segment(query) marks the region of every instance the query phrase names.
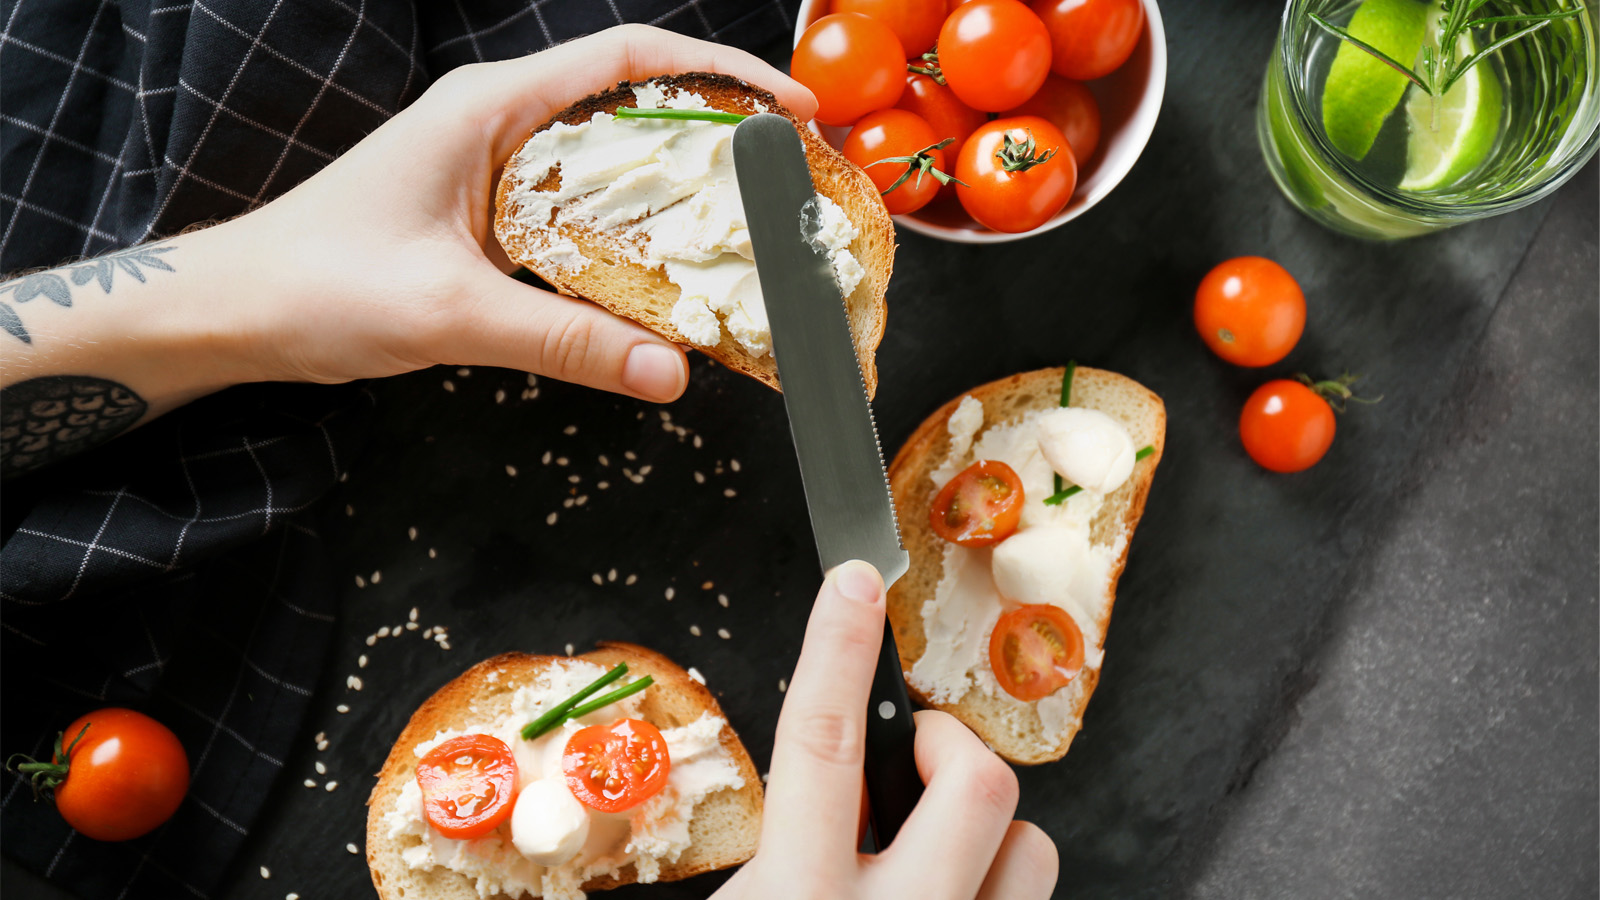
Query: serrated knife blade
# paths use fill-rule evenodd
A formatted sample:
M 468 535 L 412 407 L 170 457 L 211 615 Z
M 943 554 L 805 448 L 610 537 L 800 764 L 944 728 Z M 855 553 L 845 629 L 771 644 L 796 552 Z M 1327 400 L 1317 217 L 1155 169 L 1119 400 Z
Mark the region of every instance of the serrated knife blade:
M 903 547 L 875 427 L 843 299 L 826 248 L 815 240 L 821 212 L 800 136 L 793 121 L 775 114 L 758 114 L 739 123 L 733 139 L 734 162 L 773 342 L 773 349 L 820 560 L 824 571 L 854 558 L 876 565 L 888 586 L 909 571 L 909 556 Z M 914 764 L 911 708 L 891 630 L 887 626 L 867 709 L 867 786 L 875 843 L 886 847 L 915 805 L 923 788 Z

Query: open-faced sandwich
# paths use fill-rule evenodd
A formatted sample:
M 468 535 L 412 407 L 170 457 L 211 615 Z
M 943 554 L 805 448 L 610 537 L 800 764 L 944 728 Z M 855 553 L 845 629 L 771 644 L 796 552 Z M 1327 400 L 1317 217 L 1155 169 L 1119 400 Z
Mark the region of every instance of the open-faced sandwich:
M 541 897 L 551 900 L 581 900 L 587 892 L 635 882 L 670 881 L 742 863 L 755 853 L 762 809 L 762 788 L 755 767 L 710 692 L 664 656 L 634 645 L 613 643 L 576 658 L 507 653 L 481 662 L 444 686 L 418 709 L 392 748 L 369 800 L 366 857 L 381 900 L 454 900 Z
M 496 236 L 507 254 L 561 291 L 593 301 L 676 342 L 694 346 L 730 368 L 778 388 L 769 329 L 733 163 L 731 139 L 737 122 L 622 117 L 619 108 L 754 114 L 767 111 L 794 118 L 771 94 L 729 76 L 689 72 L 621 86 L 575 103 L 535 130 L 505 167 L 497 192 Z M 870 177 L 797 121 L 821 203 L 822 231 L 846 304 L 869 396 L 877 384 L 874 357 L 885 323 L 884 298 L 893 263 L 893 224 Z
M 1097 681 L 1115 590 L 1164 445 L 1165 409 L 1159 397 L 1129 378 L 1106 371 L 1071 366 L 1023 373 L 976 388 L 942 407 L 922 424 L 898 454 L 890 469 L 890 481 L 912 567 L 889 591 L 888 610 L 909 688 L 920 702 L 956 715 L 1007 760 L 1032 764 L 1058 759 L 1067 752 Z

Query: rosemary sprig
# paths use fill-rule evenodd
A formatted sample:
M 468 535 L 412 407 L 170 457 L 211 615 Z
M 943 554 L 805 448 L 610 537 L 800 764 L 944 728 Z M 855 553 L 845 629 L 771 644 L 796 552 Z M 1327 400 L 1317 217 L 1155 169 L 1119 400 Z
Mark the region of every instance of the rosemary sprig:
M 1439 50 L 1437 56 L 1431 47 L 1424 46 L 1418 66 L 1420 72 L 1390 56 L 1316 14 L 1308 14 L 1312 22 L 1335 37 L 1360 49 L 1397 71 L 1430 96 L 1443 96 L 1473 66 L 1494 52 L 1559 20 L 1579 15 L 1587 10 L 1583 5 L 1559 12 L 1470 17 L 1489 0 L 1438 0 L 1441 8 Z M 1456 59 L 1460 37 L 1470 29 L 1514 23 L 1529 23 L 1526 27 L 1494 40 L 1482 49 L 1461 60 Z
M 713 110 L 667 109 L 620 107 L 613 112 L 615 117 L 621 119 L 656 119 L 686 121 L 703 121 L 736 125 L 748 117 L 741 114 Z

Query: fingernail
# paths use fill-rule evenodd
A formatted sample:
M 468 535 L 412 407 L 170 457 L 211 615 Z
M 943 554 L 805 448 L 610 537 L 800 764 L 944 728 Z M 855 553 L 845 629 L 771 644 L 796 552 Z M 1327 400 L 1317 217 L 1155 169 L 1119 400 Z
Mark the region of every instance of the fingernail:
M 865 604 L 876 604 L 882 601 L 884 596 L 884 588 L 881 576 L 872 564 L 859 560 L 850 560 L 833 569 L 832 576 L 836 588 L 842 596 L 853 601 Z
M 687 377 L 681 353 L 657 344 L 641 343 L 632 348 L 627 356 L 622 374 L 622 384 L 627 390 L 645 398 L 660 401 L 674 400 L 683 393 Z

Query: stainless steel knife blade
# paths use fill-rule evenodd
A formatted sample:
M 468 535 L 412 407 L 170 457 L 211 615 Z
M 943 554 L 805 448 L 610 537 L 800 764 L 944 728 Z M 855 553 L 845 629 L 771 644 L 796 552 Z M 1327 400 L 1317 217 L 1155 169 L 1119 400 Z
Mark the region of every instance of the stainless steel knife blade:
M 815 239 L 822 217 L 803 146 L 793 121 L 776 114 L 752 115 L 737 126 L 733 140 L 734 162 L 773 341 L 773 348 L 820 560 L 825 571 L 851 559 L 863 559 L 877 567 L 888 587 L 909 570 L 909 556 L 901 542 L 894 506 L 843 298 L 826 249 Z M 868 700 L 865 775 L 874 844 L 887 848 L 919 799 L 923 788 L 915 766 L 912 712 L 891 628 L 887 624 Z

